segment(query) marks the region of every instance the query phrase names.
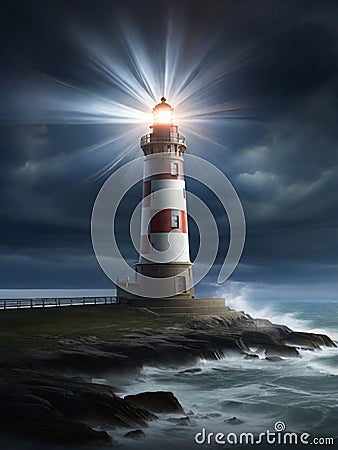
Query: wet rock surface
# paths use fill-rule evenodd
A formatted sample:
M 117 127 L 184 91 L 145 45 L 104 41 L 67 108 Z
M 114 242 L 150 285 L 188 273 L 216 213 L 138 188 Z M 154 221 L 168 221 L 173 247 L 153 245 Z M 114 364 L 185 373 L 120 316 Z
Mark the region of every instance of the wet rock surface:
M 276 362 L 283 361 L 283 358 L 282 358 L 278 356 L 268 356 L 264 359 L 267 361 L 272 362 Z
M 276 357 L 276 356 L 288 358 L 300 357 L 300 353 L 299 352 L 295 347 L 291 347 L 284 344 L 278 344 L 272 343 L 274 344 L 268 344 L 265 350 L 265 355 L 269 357 Z
M 148 411 L 132 404 L 117 396 L 112 388 L 108 386 L 93 384 L 78 380 L 69 379 L 65 377 L 54 377 L 28 372 L 13 371 L 2 377 L 0 388 L 1 401 L 0 406 L 0 430 L 31 439 L 52 442 L 57 444 L 98 445 L 105 446 L 112 445 L 112 440 L 106 432 L 93 430 L 93 427 L 98 425 L 109 428 L 139 426 L 146 427 L 149 420 L 153 420 L 157 417 Z
M 56 346 L 47 350 L 30 348 L 25 350 L 6 348 L 2 347 L 0 351 L 0 432 L 44 442 L 97 446 L 113 446 L 113 441 L 106 432 L 93 429 L 98 426 L 108 429 L 116 427 L 136 428 L 126 434 L 126 438 L 139 438 L 150 420 L 155 420 L 158 413 L 184 413 L 183 407 L 172 392 L 145 392 L 120 398 L 113 387 L 91 383 L 91 377 L 108 375 L 120 380 L 120 385 L 126 385 L 128 377 L 135 377 L 144 365 L 178 368 L 177 376 L 197 376 L 201 369 L 193 366 L 201 359 L 214 360 L 236 354 L 240 357 L 250 359 L 265 358 L 267 362 L 278 364 L 285 358 L 300 357 L 299 349 L 320 351 L 321 347 L 337 347 L 328 336 L 312 333 L 296 332 L 282 325 L 273 324 L 267 320 L 255 319 L 245 314 L 232 317 L 224 316 L 188 319 L 178 323 L 174 320 L 164 329 L 132 329 L 122 337 L 101 339 L 94 336 L 68 339 L 55 337 Z M 171 420 L 173 425 L 188 425 L 189 421 L 185 416 Z M 232 418 L 228 422 L 235 424 L 238 419 Z
M 125 434 L 125 437 L 131 439 L 140 439 L 144 437 L 145 437 L 145 433 L 140 429 L 136 429 L 138 430 L 132 430 Z
M 173 418 L 169 418 L 168 421 L 176 425 L 181 426 L 189 426 L 191 425 L 191 421 L 189 417 L 185 416 L 186 417 Z
M 225 419 L 224 422 L 231 425 L 238 425 L 243 423 L 243 421 L 236 417 L 231 417 L 233 418 Z
M 184 412 L 182 405 L 179 402 L 172 392 L 158 391 L 156 392 L 145 392 L 134 395 L 129 395 L 124 397 L 124 401 L 125 400 L 132 404 L 143 408 L 149 411 L 157 413 L 165 413 L 180 412 Z

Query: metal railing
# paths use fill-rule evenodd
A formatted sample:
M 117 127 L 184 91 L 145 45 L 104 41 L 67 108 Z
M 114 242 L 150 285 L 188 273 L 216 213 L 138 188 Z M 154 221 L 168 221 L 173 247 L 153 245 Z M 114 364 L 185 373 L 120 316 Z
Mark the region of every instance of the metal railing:
M 177 132 L 169 132 L 162 135 L 158 133 L 149 133 L 141 137 L 141 147 L 147 144 L 152 143 L 177 143 L 185 146 L 186 145 L 186 141 L 185 137 L 181 134 Z
M 68 306 L 80 306 L 97 305 L 101 305 L 116 304 L 116 296 L 101 296 L 97 297 L 93 296 L 91 297 L 78 297 L 56 298 L 31 298 L 9 299 L 0 299 L 0 310 L 10 309 L 33 308 L 61 307 Z

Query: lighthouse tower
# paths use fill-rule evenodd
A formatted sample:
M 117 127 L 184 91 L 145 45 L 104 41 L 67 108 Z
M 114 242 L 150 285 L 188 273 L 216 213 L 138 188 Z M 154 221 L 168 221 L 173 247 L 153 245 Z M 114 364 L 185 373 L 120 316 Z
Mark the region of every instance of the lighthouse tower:
M 190 260 L 189 249 L 187 212 L 184 173 L 184 153 L 186 149 L 185 137 L 178 133 L 178 126 L 173 123 L 173 109 L 162 96 L 160 103 L 153 108 L 154 123 L 151 127 L 152 131 L 141 138 L 141 146 L 144 156 L 143 197 L 141 219 L 140 254 L 139 261 L 135 267 L 136 273 L 153 278 L 170 278 L 173 284 L 174 296 L 194 298 L 192 275 L 192 264 Z
M 122 281 L 117 279 L 117 303 L 126 304 L 130 306 L 145 307 L 159 315 L 174 314 L 195 315 L 218 315 L 228 313 L 229 309 L 225 304 L 225 298 L 195 298 L 191 263 L 189 253 L 188 229 L 186 196 L 184 174 L 184 154 L 186 150 L 185 137 L 178 133 L 178 126 L 173 123 L 173 109 L 162 96 L 161 102 L 154 107 L 153 112 L 154 119 L 151 132 L 141 137 L 141 147 L 144 153 L 143 190 L 143 196 L 141 206 L 141 218 L 139 260 L 135 265 L 135 281 L 130 281 L 128 276 Z

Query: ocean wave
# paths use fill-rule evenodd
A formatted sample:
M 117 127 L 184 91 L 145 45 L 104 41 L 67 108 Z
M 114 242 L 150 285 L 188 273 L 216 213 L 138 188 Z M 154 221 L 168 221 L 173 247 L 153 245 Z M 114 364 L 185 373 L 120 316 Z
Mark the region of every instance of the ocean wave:
M 254 318 L 269 319 L 272 323 L 286 325 L 291 329 L 297 331 L 303 331 L 329 335 L 333 340 L 338 341 L 338 331 L 336 325 L 334 328 L 327 326 L 328 318 L 323 311 L 323 303 L 319 301 L 311 301 L 311 307 L 304 302 L 294 301 L 290 300 L 284 301 L 272 301 L 268 303 L 251 299 L 252 291 L 251 285 L 244 285 L 234 282 L 229 284 L 228 287 L 219 289 L 215 292 L 215 296 L 220 297 L 225 297 L 228 306 L 233 309 L 239 311 L 243 311 Z M 333 309 L 338 302 L 332 301 L 328 303 L 324 302 L 325 305 L 332 305 Z M 312 317 L 304 317 L 310 313 L 307 308 L 310 308 L 312 312 Z M 318 326 L 318 321 L 321 315 L 323 325 Z

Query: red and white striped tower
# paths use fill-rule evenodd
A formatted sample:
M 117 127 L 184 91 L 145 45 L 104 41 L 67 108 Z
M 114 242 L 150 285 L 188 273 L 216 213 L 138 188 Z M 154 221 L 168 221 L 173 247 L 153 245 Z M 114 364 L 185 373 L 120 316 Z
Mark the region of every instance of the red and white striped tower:
M 186 149 L 185 137 L 178 133 L 178 126 L 173 124 L 173 109 L 163 96 L 160 103 L 153 108 L 154 122 L 151 128 L 152 132 L 141 138 L 141 147 L 144 153 L 143 200 L 142 207 L 141 224 L 140 256 L 135 268 L 137 273 L 154 278 L 164 278 L 171 277 L 174 284 L 174 295 L 190 298 L 194 296 L 192 277 L 192 265 L 189 254 L 188 228 L 184 171 L 184 153 Z

